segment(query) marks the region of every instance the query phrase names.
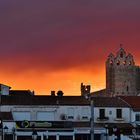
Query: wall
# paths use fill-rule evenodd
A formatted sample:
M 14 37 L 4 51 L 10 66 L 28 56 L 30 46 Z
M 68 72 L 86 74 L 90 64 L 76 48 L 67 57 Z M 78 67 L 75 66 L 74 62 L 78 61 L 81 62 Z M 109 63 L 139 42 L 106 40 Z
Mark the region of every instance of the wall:
M 126 53 L 121 47 L 118 52 L 114 55 L 111 53 L 108 57 L 106 61 L 106 87 L 107 93 L 109 93 L 115 95 L 124 95 L 128 96 L 133 95 L 137 95 L 138 91 L 140 90 L 139 86 L 140 78 L 140 68 L 137 66 L 136 66 L 132 55 L 130 54 L 126 54 Z
M 29 120 L 33 121 L 37 120 L 37 112 L 54 112 L 54 117 L 52 117 L 52 121 L 58 121 L 65 120 L 65 119 L 62 119 L 62 115 L 66 115 L 66 119 L 67 119 L 68 119 L 68 115 L 69 109 L 73 109 L 73 119 L 69 118 L 69 120 L 78 121 L 88 121 L 90 120 L 91 112 L 90 106 L 3 106 L 1 107 L 2 111 L 23 112 L 21 113 L 28 112 L 30 113 L 30 119 L 28 116 Z M 115 121 L 116 115 L 116 108 L 112 107 L 95 107 L 94 113 L 95 117 L 94 118 L 95 122 L 98 122 L 97 119 L 99 116 L 99 109 L 105 109 L 105 116 L 110 118 L 109 119 L 108 122 L 116 122 L 118 121 Z M 122 108 L 122 117 L 124 118 L 125 122 L 130 122 L 130 109 L 128 108 Z M 17 119 L 20 118 L 20 121 L 23 114 L 19 115 L 21 116 L 14 116 L 16 120 Z M 87 118 L 82 118 L 83 116 L 87 116 Z M 24 120 L 25 120 L 24 116 L 23 119 Z M 40 118 L 45 118 L 43 117 L 42 117 Z M 47 118 L 46 119 L 47 121 Z

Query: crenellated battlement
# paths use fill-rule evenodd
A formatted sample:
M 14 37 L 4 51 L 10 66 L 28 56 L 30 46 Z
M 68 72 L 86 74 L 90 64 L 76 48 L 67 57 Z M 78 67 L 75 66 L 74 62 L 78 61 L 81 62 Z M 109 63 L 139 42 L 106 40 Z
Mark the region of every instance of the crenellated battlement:
M 117 52 L 115 56 L 113 53 L 110 53 L 107 59 L 106 64 L 109 66 L 113 66 L 111 65 L 118 66 L 134 66 L 135 64 L 133 57 L 129 52 L 127 55 L 123 48 L 120 48 L 118 52 Z

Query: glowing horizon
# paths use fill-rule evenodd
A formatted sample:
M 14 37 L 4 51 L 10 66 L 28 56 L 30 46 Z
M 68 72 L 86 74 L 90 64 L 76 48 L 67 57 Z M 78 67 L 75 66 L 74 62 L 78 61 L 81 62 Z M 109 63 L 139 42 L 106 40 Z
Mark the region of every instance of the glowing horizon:
M 140 1 L 136 1 L 126 0 L 120 0 L 116 1 L 108 0 L 108 2 L 101 0 L 90 1 L 84 0 L 78 0 L 64 1 L 66 0 L 42 1 L 38 2 L 37 0 L 31 1 L 18 1 L 13 2 L 9 0 L 0 2 L 0 16 L 1 20 L 0 25 L 0 45 L 1 49 L 0 54 L 0 62 L 1 66 L 0 73 L 0 83 L 2 83 L 10 86 L 14 89 L 25 89 L 34 90 L 36 94 L 49 94 L 52 89 L 56 91 L 60 90 L 64 91 L 65 95 L 80 95 L 80 83 L 90 84 L 93 91 L 99 90 L 105 88 L 105 60 L 110 52 L 116 53 L 118 51 L 120 43 L 124 44 L 123 48 L 132 54 L 137 65 L 140 65 L 140 54 L 139 56 L 140 48 L 140 33 L 139 29 L 140 21 L 139 15 L 140 11 L 139 4 L 140 6 Z

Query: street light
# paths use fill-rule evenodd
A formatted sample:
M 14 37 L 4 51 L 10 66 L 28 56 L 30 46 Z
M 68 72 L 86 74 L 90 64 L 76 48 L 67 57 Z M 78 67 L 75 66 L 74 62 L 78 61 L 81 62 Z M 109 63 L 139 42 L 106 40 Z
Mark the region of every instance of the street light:
M 106 140 L 108 140 L 108 124 L 104 124 L 106 125 L 104 126 L 106 130 Z
M 115 125 L 113 128 L 113 133 L 115 136 L 116 138 L 117 134 L 117 127 Z
M 12 130 L 13 136 L 13 140 L 15 140 L 15 128 L 13 126 Z
M 2 139 L 3 135 L 2 137 L 3 134 L 2 123 L 2 119 L 0 117 L 0 136 L 2 140 L 3 138 Z
M 136 138 L 136 129 L 132 129 L 132 136 L 133 134 L 132 138 L 135 140 Z
M 5 125 L 3 129 L 4 133 L 7 133 L 8 131 L 8 127 L 6 126 Z
M 90 100 L 91 112 L 91 123 L 90 121 L 91 125 L 91 140 L 94 140 L 94 105 L 93 98 L 92 100 L 90 96 Z
M 82 82 L 81 85 L 81 95 L 83 96 L 90 101 L 91 114 L 90 127 L 91 127 L 90 132 L 91 136 L 91 140 L 94 140 L 94 102 L 91 96 L 90 91 L 90 85 L 84 85 Z
M 3 140 L 5 140 L 5 137 L 8 132 L 8 127 L 6 126 L 4 126 L 3 131 Z
M 32 133 L 32 138 L 33 140 L 37 140 L 37 135 L 38 137 L 37 131 L 34 129 Z

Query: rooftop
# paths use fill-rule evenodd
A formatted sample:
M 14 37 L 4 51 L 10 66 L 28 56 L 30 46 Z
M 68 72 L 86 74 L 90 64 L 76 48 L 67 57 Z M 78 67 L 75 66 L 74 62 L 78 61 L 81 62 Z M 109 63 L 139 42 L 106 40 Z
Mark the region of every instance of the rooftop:
M 132 109 L 136 111 L 136 110 L 140 110 L 140 96 L 121 96 L 120 98 L 126 102 L 130 105 Z
M 90 105 L 90 101 L 86 99 L 82 96 L 44 96 L 40 95 L 24 94 L 20 94 L 22 95 L 15 93 L 17 94 L 12 93 L 14 94 L 7 95 L 3 95 L 2 98 L 1 104 L 4 105 L 76 105 L 85 106 Z M 124 101 L 117 97 L 93 97 L 94 102 L 94 106 L 97 107 L 129 107 L 129 105 Z

